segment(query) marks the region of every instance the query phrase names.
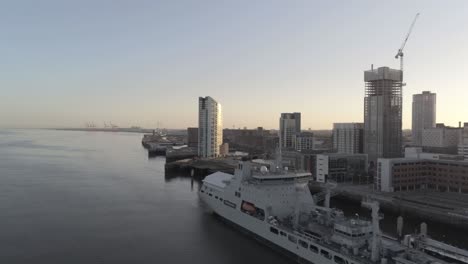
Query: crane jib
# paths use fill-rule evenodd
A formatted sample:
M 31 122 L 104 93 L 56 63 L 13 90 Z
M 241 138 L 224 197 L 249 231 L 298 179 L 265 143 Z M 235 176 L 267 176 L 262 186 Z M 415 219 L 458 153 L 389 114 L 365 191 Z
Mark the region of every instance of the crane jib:
M 408 32 L 402 44 L 395 57 L 396 59 L 400 58 L 400 70 L 403 71 L 403 50 L 409 38 L 413 28 L 420 14 L 421 13 L 417 13 L 414 18 L 412 24 L 411 24 Z

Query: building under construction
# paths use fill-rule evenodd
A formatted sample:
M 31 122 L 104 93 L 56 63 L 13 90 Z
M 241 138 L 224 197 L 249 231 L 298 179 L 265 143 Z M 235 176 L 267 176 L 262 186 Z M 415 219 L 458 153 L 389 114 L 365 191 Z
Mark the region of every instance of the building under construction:
M 365 88 L 364 111 L 364 152 L 368 154 L 369 161 L 375 163 L 378 158 L 387 158 L 402 157 L 402 71 L 383 67 L 376 69 L 372 69 L 364 72 Z

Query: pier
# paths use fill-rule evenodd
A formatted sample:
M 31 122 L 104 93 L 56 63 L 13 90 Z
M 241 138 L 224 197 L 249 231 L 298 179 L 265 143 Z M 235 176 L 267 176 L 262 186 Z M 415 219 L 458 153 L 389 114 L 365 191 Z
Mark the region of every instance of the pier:
M 165 169 L 166 173 L 189 173 L 195 177 L 203 177 L 209 174 L 219 171 L 227 173 L 233 174 L 238 161 L 234 159 L 228 159 L 220 158 L 218 159 L 186 159 L 165 163 Z

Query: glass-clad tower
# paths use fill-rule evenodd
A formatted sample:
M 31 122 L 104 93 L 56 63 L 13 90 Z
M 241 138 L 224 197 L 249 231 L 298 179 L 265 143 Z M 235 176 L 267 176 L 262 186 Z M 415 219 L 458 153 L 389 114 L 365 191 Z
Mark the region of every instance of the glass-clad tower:
M 206 158 L 213 157 L 218 157 L 220 153 L 220 147 L 223 142 L 223 136 L 222 113 L 221 105 L 211 97 L 207 96 L 208 97 L 199 97 L 199 115 L 198 138 L 198 156 Z

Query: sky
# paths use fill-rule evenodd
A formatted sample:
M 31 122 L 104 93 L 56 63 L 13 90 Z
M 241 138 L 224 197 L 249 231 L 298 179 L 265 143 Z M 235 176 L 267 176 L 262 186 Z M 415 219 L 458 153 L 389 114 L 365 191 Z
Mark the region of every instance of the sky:
M 421 13 L 405 49 L 405 85 L 403 95 L 403 128 L 411 128 L 411 95 L 427 90 L 437 93 L 437 122 L 455 126 L 460 121 L 468 121 L 468 1 L 406 1 L 312 1 L 241 0 L 235 1 L 211 0 L 123 1 L 117 0 L 0 1 L 0 128 L 83 127 L 88 121 L 100 126 L 111 122 L 122 127 L 132 126 L 174 128 L 197 126 L 198 96 L 211 96 L 222 104 L 225 128 L 252 127 L 278 128 L 280 112 L 301 112 L 303 129 L 330 129 L 334 122 L 363 122 L 364 71 L 379 66 L 399 67 L 399 61 L 394 58 L 416 13 Z

